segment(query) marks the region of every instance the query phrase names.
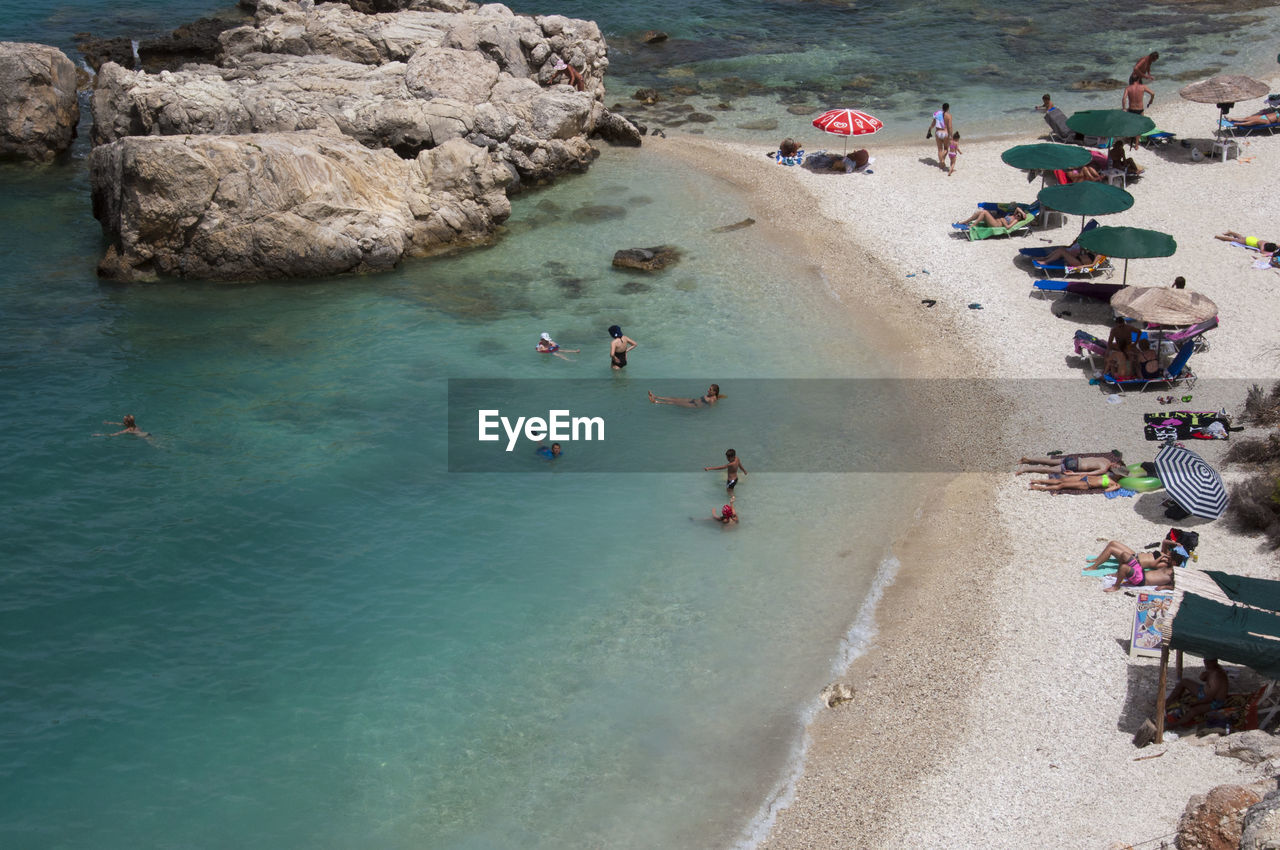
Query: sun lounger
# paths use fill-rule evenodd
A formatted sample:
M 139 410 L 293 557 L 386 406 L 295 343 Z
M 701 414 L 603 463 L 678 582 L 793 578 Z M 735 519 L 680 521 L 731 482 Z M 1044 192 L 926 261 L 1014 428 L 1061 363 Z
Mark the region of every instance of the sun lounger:
M 1100 283 L 1089 280 L 1068 281 L 1064 280 L 1038 280 L 1033 282 L 1033 286 L 1038 290 L 1052 292 L 1062 292 L 1096 300 L 1109 301 L 1114 294 L 1124 287 L 1122 284 Z
M 1040 270 L 1048 277 L 1050 273 L 1057 273 L 1066 276 L 1082 274 L 1083 275 L 1094 275 L 1101 272 L 1110 277 L 1113 272 L 1113 268 L 1108 258 L 1104 255 L 1096 255 L 1092 263 L 1080 266 L 1070 266 L 1063 262 L 1045 263 L 1033 258 L 1032 263 L 1034 267 Z
M 984 225 L 970 225 L 967 232 L 970 241 L 976 241 L 994 236 L 1006 236 L 1025 229 L 1036 219 L 1035 213 L 1029 213 L 1024 218 L 1007 227 L 988 227 Z
M 1080 143 L 1084 138 L 1068 127 L 1066 115 L 1057 106 L 1045 112 L 1044 119 L 1050 128 L 1050 141 L 1057 142 Z
M 1194 339 L 1183 342 L 1176 355 L 1167 368 L 1163 369 L 1160 376 L 1153 378 L 1136 378 L 1118 379 L 1107 373 L 1101 377 L 1102 382 L 1114 385 L 1121 394 L 1127 389 L 1143 390 L 1152 385 L 1168 385 L 1185 384 L 1188 389 L 1194 386 L 1196 379 L 1188 364 L 1195 347 Z
M 1234 124 L 1225 119 L 1221 119 L 1219 127 L 1221 132 L 1236 135 L 1247 135 L 1257 131 L 1266 131 L 1270 136 L 1280 129 L 1280 123 L 1276 123 L 1256 125 L 1248 125 L 1242 126 Z

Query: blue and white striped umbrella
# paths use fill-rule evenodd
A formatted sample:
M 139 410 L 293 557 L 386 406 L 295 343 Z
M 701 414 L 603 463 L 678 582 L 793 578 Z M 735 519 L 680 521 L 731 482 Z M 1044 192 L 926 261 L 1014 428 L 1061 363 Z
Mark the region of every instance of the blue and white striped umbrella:
M 1183 508 L 1194 515 L 1209 519 L 1216 519 L 1224 512 L 1228 501 L 1227 492 L 1217 471 L 1195 452 L 1175 445 L 1165 445 L 1154 458 L 1157 476 L 1164 485 L 1170 496 Z

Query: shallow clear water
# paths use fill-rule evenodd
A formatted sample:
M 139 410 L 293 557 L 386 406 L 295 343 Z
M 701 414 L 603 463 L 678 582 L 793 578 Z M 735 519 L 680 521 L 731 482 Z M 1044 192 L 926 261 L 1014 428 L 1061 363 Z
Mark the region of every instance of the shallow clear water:
M 840 305 L 803 262 L 753 229 L 710 233 L 753 212 L 724 186 L 643 151 L 609 150 L 588 174 L 519 198 L 505 237 L 493 247 L 372 277 L 233 287 L 189 283 L 120 287 L 95 280 L 102 238 L 90 215 L 83 136 L 70 162 L 47 168 L 0 166 L 0 411 L 8 422 L 0 499 L 0 691 L 0 845 L 18 847 L 287 846 L 407 848 L 724 846 L 737 839 L 789 771 L 813 697 L 826 682 L 911 499 L 904 482 L 880 476 L 779 473 L 798 446 L 786 426 L 806 413 L 782 403 L 767 429 L 746 415 L 745 378 L 860 377 L 876 366 Z M 835 79 L 873 61 L 903 95 L 882 94 L 905 112 L 955 63 L 1025 61 L 982 45 L 959 56 L 911 47 L 939 24 L 923 8 L 860 7 L 854 26 L 842 5 L 716 3 L 649 8 L 642 22 L 624 5 L 557 4 L 553 11 L 599 17 L 610 34 L 658 25 L 707 51 L 656 70 L 617 52 L 619 87 L 680 75 L 734 74 L 782 87 L 825 65 Z M 714 466 L 733 444 L 751 472 L 737 492 L 744 523 L 730 532 L 699 519 L 725 500 L 720 473 L 573 474 L 574 448 L 553 465 L 513 455 L 513 474 L 448 475 L 445 421 L 448 378 L 606 378 L 608 402 Z M 0 38 L 70 45 L 75 31 L 128 36 L 219 9 L 213 2 L 78 2 L 47 8 L 7 5 Z M 608 261 L 617 248 L 670 243 L 684 250 L 681 265 L 653 279 L 612 271 Z M 644 391 L 693 396 L 715 379 L 729 397 L 712 411 L 650 407 Z M 641 343 L 623 375 L 606 369 L 604 328 L 616 322 Z M 1061 57 L 1003 95 L 1019 98 L 1071 73 Z M 542 330 L 583 353 L 572 364 L 531 351 Z M 93 438 L 128 411 L 153 438 Z M 974 3 L 949 18 L 960 33 L 998 13 Z M 978 78 L 963 90 L 974 99 L 992 90 Z M 1189 46 L 1169 63 L 1199 61 Z M 751 102 L 776 110 L 776 92 Z

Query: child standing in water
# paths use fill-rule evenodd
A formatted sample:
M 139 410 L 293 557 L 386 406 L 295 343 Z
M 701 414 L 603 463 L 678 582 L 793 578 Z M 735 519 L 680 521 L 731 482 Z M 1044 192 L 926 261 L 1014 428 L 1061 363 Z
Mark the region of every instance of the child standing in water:
M 957 156 L 962 152 L 958 144 L 960 137 L 958 131 L 952 134 L 948 144 L 948 156 L 950 163 L 950 169 L 947 176 L 954 174 L 956 161 Z
M 714 467 L 704 467 L 704 471 L 726 470 L 726 490 L 731 491 L 735 488 L 738 481 L 739 472 L 743 475 L 747 474 L 747 471 L 738 458 L 734 449 L 731 448 L 726 450 L 725 455 L 727 462 L 726 464 Z

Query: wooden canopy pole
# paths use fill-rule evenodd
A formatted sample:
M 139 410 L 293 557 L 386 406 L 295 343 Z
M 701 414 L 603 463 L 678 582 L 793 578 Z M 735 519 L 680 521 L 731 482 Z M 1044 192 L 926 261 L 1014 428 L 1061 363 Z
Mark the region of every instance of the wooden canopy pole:
M 1158 691 L 1156 710 L 1156 730 L 1154 743 L 1163 744 L 1163 735 L 1165 723 L 1166 705 L 1167 670 L 1170 651 L 1167 642 L 1162 645 Z M 1181 652 L 1179 652 L 1179 662 L 1181 659 Z

